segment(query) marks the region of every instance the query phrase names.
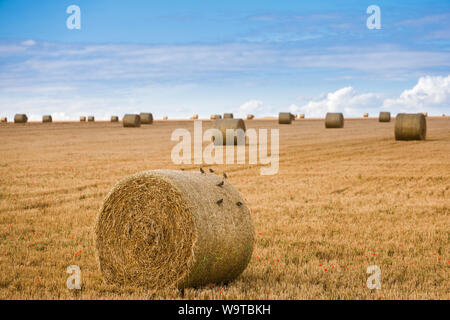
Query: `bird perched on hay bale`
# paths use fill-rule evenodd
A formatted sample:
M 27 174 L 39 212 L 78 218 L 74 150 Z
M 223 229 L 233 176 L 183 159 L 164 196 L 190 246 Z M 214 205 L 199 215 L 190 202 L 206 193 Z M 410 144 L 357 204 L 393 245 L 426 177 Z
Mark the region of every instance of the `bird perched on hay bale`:
M 28 119 L 27 115 L 25 114 L 16 114 L 14 118 L 14 122 L 17 123 L 27 123 Z
M 123 127 L 140 127 L 141 123 L 141 120 L 139 115 L 135 114 L 125 114 L 122 121 L 123 123 Z
M 223 118 L 226 119 L 233 119 L 234 118 L 233 113 L 224 113 L 224 114 Z
M 254 229 L 249 209 L 238 191 L 226 180 L 221 188 L 216 185 L 224 179 L 214 174 L 203 174 L 196 171 L 154 170 L 139 173 L 126 178 L 116 184 L 105 198 L 98 214 L 95 227 L 96 245 L 100 269 L 107 283 L 134 285 L 155 289 L 195 287 L 231 281 L 240 275 L 249 263 L 253 251 Z
M 153 122 L 153 117 L 152 113 L 140 113 L 140 118 L 141 124 L 152 124 Z
M 52 121 L 52 116 L 50 115 L 44 115 L 42 121 L 44 123 L 51 123 Z
M 401 114 L 397 114 L 395 121 L 395 140 L 425 140 L 427 128 L 425 115 L 421 113 L 413 114 L 399 113 Z
M 293 118 L 291 113 L 287 112 L 280 112 L 279 115 L 278 123 L 281 124 L 291 124 Z
M 379 115 L 379 122 L 390 122 L 391 118 L 391 116 L 390 112 L 380 112 Z
M 328 128 L 343 128 L 344 124 L 344 118 L 342 113 L 328 113 L 326 114 L 325 123 L 325 127 Z
M 119 121 L 119 117 L 117 116 L 111 116 L 111 122 L 118 122 Z
M 246 127 L 244 121 L 241 119 L 216 119 L 213 124 L 213 128 L 218 129 L 222 136 L 222 141 L 217 137 L 213 137 L 214 145 L 245 145 L 245 139 L 246 139 L 245 135 Z M 229 137 L 226 135 L 229 134 Z

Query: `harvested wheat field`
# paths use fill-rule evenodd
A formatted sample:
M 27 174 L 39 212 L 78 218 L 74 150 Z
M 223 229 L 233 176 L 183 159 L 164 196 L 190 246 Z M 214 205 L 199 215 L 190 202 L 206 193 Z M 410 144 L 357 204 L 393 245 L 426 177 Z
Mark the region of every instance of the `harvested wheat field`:
M 338 130 L 326 130 L 323 120 L 302 120 L 287 126 L 279 125 L 277 120 L 246 120 L 246 128 L 278 128 L 280 132 L 279 173 L 271 176 L 260 176 L 260 165 L 202 165 L 205 171 L 211 168 L 219 175 L 226 171 L 229 181 L 242 195 L 251 212 L 255 231 L 255 240 L 252 257 L 246 269 L 237 279 L 226 284 L 217 283 L 198 288 L 185 288 L 183 297 L 177 289 L 155 291 L 132 286 L 106 284 L 99 269 L 95 244 L 95 221 L 104 198 L 118 181 L 141 171 L 157 169 L 181 169 L 199 171 L 199 165 L 174 165 L 171 160 L 171 149 L 177 143 L 170 141 L 171 132 L 177 128 L 193 129 L 193 121 L 154 121 L 154 125 L 137 128 L 123 128 L 121 123 L 95 122 L 88 126 L 80 122 L 64 123 L 54 122 L 52 127 L 35 122 L 19 126 L 12 124 L 0 125 L 0 299 L 334 299 L 450 299 L 450 254 L 449 250 L 450 224 L 450 119 L 427 117 L 427 141 L 395 141 L 394 136 L 394 121 L 379 124 L 378 119 L 345 119 L 345 128 Z M 68 291 L 66 267 L 78 264 L 82 273 L 82 290 Z M 381 268 L 381 290 L 370 290 L 366 287 L 367 267 L 375 264 Z M 203 129 L 211 128 L 213 122 L 203 121 Z

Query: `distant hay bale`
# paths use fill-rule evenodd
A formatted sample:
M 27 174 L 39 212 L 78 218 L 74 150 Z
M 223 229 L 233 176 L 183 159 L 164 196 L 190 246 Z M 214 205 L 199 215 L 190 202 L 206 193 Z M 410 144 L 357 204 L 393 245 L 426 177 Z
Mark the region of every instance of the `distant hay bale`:
M 429 113 L 425 112 L 422 114 L 426 117 L 429 115 L 427 114 Z
M 328 113 L 326 114 L 325 123 L 325 127 L 328 128 L 343 128 L 344 126 L 344 118 L 342 113 Z
M 251 120 L 254 119 L 254 115 L 252 114 L 248 114 L 247 116 L 247 120 Z
M 139 115 L 135 114 L 125 114 L 122 120 L 123 124 L 123 127 L 140 127 L 141 123 L 141 120 Z
M 16 123 L 27 123 L 28 119 L 26 114 L 15 114 L 14 121 Z
M 86 121 L 86 117 L 84 116 L 80 116 L 80 122 L 85 122 Z
M 363 116 L 364 118 L 368 118 L 369 114 L 368 113 L 364 113 Z
M 291 124 L 292 120 L 292 114 L 288 112 L 280 112 L 279 114 L 278 123 L 281 124 Z
M 7 121 L 7 117 L 2 117 L 1 120 L 2 123 L 6 123 Z
M 52 121 L 52 116 L 50 115 L 44 115 L 42 121 L 44 123 L 51 123 Z
M 390 122 L 391 118 L 391 116 L 390 112 L 380 112 L 379 115 L 379 122 Z
M 222 136 L 222 141 L 221 141 L 215 137 L 213 139 L 215 145 L 238 145 L 238 141 L 242 140 L 245 145 L 245 135 L 246 127 L 244 121 L 241 119 L 216 119 L 213 124 L 213 128 L 217 129 L 221 132 Z M 227 130 L 231 130 L 229 134 L 235 134 L 234 139 L 230 139 L 232 138 L 227 139 Z
M 305 118 L 305 114 L 300 114 L 299 117 L 300 119 L 304 119 Z
M 189 119 L 193 120 L 197 120 L 198 118 L 198 114 L 195 114 Z
M 254 228 L 249 209 L 240 194 L 228 181 L 217 175 L 197 172 L 166 170 L 153 170 L 143 172 L 127 177 L 116 184 L 105 198 L 98 214 L 95 226 L 96 245 L 101 272 L 108 283 L 132 285 L 155 289 L 197 287 L 234 280 L 245 270 L 251 258 L 254 244 Z M 223 187 L 216 186 L 223 181 Z
M 395 121 L 395 140 L 425 140 L 426 134 L 427 129 L 425 116 L 421 113 L 413 114 L 399 113 L 401 114 L 397 114 Z
M 117 116 L 111 116 L 111 122 L 118 122 L 119 121 L 119 117 Z
M 446 117 L 446 115 L 444 114 L 442 114 L 442 117 Z
M 224 114 L 223 118 L 226 119 L 233 119 L 234 118 L 233 113 L 224 113 Z
M 94 122 L 95 121 L 95 117 L 93 116 L 88 116 L 88 122 Z
M 165 116 L 164 115 L 163 120 L 168 120 L 168 118 L 169 117 Z
M 140 113 L 140 116 L 141 124 L 152 124 L 153 122 L 153 117 L 152 113 Z

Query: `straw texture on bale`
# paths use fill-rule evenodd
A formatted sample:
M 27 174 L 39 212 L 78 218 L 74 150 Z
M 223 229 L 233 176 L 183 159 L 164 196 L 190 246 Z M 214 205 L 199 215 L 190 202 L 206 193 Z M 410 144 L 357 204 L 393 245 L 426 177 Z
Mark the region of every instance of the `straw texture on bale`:
M 80 122 L 85 122 L 86 121 L 86 117 L 84 116 L 80 116 Z
M 391 116 L 390 112 L 380 112 L 379 115 L 379 122 L 390 122 L 391 118 Z
M 427 129 L 425 116 L 421 113 L 415 114 L 411 114 L 401 113 L 397 115 L 395 121 L 395 140 L 426 140 L 426 133 Z
M 152 113 L 140 113 L 140 116 L 141 124 L 152 124 L 153 122 L 153 117 Z
M 233 280 L 243 272 L 251 259 L 254 240 L 254 229 L 249 210 L 239 192 L 225 179 L 223 187 L 216 186 L 224 179 L 214 174 L 195 172 L 167 170 L 153 170 L 139 173 L 124 179 L 115 185 L 106 197 L 99 212 L 95 226 L 96 244 L 99 259 L 100 269 L 106 281 L 110 283 L 136 285 L 155 289 L 196 287 Z M 223 199 L 222 203 L 216 204 L 219 199 Z
M 328 128 L 343 128 L 344 126 L 344 118 L 342 113 L 328 113 L 326 114 L 325 123 L 325 127 Z
M 52 116 L 50 115 L 44 115 L 42 121 L 44 123 L 51 123 L 52 121 Z
M 291 124 L 292 121 L 292 117 L 291 113 L 285 112 L 280 112 L 279 115 L 278 123 L 281 124 Z
M 234 118 L 233 113 L 224 113 L 224 114 L 223 118 L 226 119 L 233 119 Z
M 14 118 L 14 122 L 17 123 L 26 123 L 28 120 L 27 116 L 25 115 L 27 114 L 16 114 Z
M 139 115 L 135 114 L 125 114 L 123 118 L 123 127 L 140 127 L 141 123 L 141 120 Z
M 7 122 L 7 117 L 2 117 L 1 120 L 1 122 Z
M 247 120 L 251 120 L 254 119 L 254 115 L 252 114 L 248 114 L 247 116 Z
M 88 116 L 88 122 L 94 122 L 95 121 L 95 117 L 93 116 Z
M 213 128 L 218 129 L 221 133 L 222 137 L 222 141 L 217 137 L 213 137 L 214 145 L 238 145 L 238 141 L 243 141 L 243 144 L 245 144 L 245 135 L 246 127 L 244 121 L 241 119 L 216 119 L 213 124 Z M 229 137 L 227 140 L 227 131 L 228 130 Z
M 305 118 L 305 114 L 301 114 L 300 113 L 299 118 L 304 119 Z
M 364 117 L 366 118 L 370 115 L 368 113 L 364 113 L 363 116 Z
M 119 117 L 117 116 L 111 116 L 111 122 L 118 122 L 119 121 Z

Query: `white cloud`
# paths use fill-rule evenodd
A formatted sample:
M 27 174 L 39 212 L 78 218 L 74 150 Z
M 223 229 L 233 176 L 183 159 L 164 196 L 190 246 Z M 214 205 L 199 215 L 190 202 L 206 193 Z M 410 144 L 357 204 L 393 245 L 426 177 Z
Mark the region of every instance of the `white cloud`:
M 446 77 L 438 76 L 427 76 L 419 78 L 417 84 L 412 89 L 404 90 L 398 98 L 390 99 L 386 99 L 383 104 L 383 108 L 387 110 L 394 110 L 398 112 L 421 112 L 426 111 L 430 113 L 439 113 L 440 110 L 450 109 L 450 74 Z
M 21 44 L 25 46 L 34 46 L 36 43 L 36 41 L 30 39 L 30 40 L 23 41 Z

